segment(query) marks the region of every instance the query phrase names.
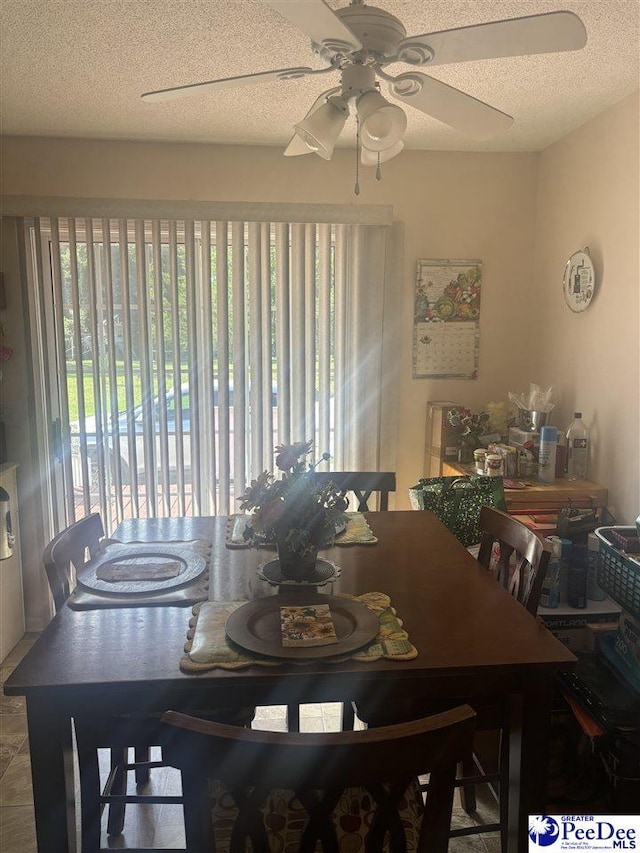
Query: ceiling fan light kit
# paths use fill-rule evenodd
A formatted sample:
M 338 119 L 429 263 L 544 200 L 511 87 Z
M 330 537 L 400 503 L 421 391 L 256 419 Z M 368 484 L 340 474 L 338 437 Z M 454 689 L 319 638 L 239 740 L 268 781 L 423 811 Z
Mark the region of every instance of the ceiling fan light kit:
M 335 144 L 344 126 L 348 113 L 348 106 L 342 97 L 332 95 L 322 104 L 302 121 L 294 126 L 296 133 L 303 141 L 309 149 L 325 160 L 331 160 Z
M 325 68 L 315 69 L 300 66 L 226 78 L 144 93 L 141 98 L 148 101 L 159 101 L 267 81 L 287 81 L 329 73 L 340 73 L 340 83 L 319 96 L 303 120 L 294 125 L 295 133 L 284 153 L 287 157 L 314 152 L 323 159 L 330 160 L 349 113 L 349 104 L 353 104 L 357 125 L 356 144 L 357 164 L 377 165 L 376 178 L 380 176 L 380 165 L 403 151 L 407 118 L 401 107 L 386 100 L 381 93 L 377 77 L 388 83 L 391 96 L 463 133 L 479 139 L 488 139 L 508 129 L 514 123 L 511 116 L 431 76 L 415 71 L 393 75 L 385 71 L 386 66 L 399 63 L 416 67 L 581 49 L 586 43 L 586 31 L 580 18 L 570 11 L 559 11 L 473 25 L 408 37 L 401 21 L 383 9 L 365 5 L 363 0 L 351 0 L 350 5 L 333 11 L 324 0 L 261 0 L 311 38 L 311 50 L 329 64 Z
M 357 113 L 360 124 L 361 145 L 371 151 L 383 151 L 393 148 L 403 137 L 407 123 L 406 115 L 401 108 L 389 102 L 374 88 L 362 94 L 357 101 Z
M 390 160 L 402 151 L 404 147 L 404 142 L 400 141 L 391 147 L 383 151 L 372 151 L 362 146 L 361 151 L 360 162 L 366 166 L 378 166 Z

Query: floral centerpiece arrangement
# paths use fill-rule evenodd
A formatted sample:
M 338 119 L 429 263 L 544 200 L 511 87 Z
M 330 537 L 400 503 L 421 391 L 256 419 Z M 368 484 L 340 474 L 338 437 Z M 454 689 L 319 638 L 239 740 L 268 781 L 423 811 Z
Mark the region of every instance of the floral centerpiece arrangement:
M 276 543 L 282 576 L 300 581 L 314 572 L 318 547 L 331 541 L 336 531 L 344 521 L 344 513 L 348 505 L 345 496 L 331 483 L 319 485 L 314 477 L 316 465 L 331 458 L 325 452 L 317 463 L 309 463 L 306 459 L 312 448 L 312 441 L 276 446 L 275 464 L 281 475 L 277 478 L 266 470 L 253 480 L 240 500 L 240 509 L 251 512 L 251 523 L 245 530 L 245 538 L 252 544 Z
M 464 407 L 449 410 L 447 417 L 450 428 L 454 435 L 459 439 L 463 457 L 465 449 L 469 457 L 472 453 L 473 449 L 477 447 L 479 443 L 480 436 L 486 432 L 490 419 L 490 415 L 486 412 L 475 413 Z M 461 458 L 460 461 L 468 461 Z

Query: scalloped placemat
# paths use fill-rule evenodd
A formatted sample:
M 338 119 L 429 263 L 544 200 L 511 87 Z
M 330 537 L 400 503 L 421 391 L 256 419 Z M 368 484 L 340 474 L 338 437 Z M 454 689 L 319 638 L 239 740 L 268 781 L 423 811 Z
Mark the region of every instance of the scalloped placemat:
M 287 664 L 306 665 L 313 663 L 315 659 L 287 660 L 257 656 L 235 644 L 225 636 L 225 626 L 228 616 L 247 601 L 228 601 L 224 602 L 206 602 L 194 606 L 180 667 L 184 673 L 197 673 L 217 668 L 226 669 L 242 669 L 253 665 L 271 667 Z M 417 657 L 418 651 L 411 643 L 401 620 L 392 606 L 388 595 L 378 592 L 371 592 L 356 596 L 345 594 L 339 596 L 361 602 L 379 615 L 380 628 L 375 640 L 363 648 L 348 654 L 322 659 L 327 663 L 340 663 L 350 660 L 366 663 L 383 658 L 390 660 L 411 660 Z M 197 639 L 198 661 L 190 657 L 200 618 L 200 631 Z
M 337 546 L 346 546 L 360 544 L 374 545 L 378 542 L 365 516 L 360 512 L 346 513 L 346 529 L 335 537 L 333 544 Z M 235 514 L 228 517 L 226 529 L 226 546 L 231 549 L 244 549 L 252 547 L 244 538 L 243 534 L 251 515 Z M 264 545 L 259 547 L 274 549 L 275 546 Z

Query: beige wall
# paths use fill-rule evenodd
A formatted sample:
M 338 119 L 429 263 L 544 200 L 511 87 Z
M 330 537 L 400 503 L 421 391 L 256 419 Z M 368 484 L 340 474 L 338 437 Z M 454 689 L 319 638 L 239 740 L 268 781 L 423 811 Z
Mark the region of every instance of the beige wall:
M 11 139 L 5 140 L 5 192 L 9 194 L 243 201 L 266 201 L 393 205 L 395 219 L 404 223 L 405 256 L 404 273 L 396 300 L 397 312 L 387 320 L 397 325 L 400 384 L 400 422 L 397 459 L 401 506 L 408 506 L 407 489 L 422 473 L 426 401 L 449 398 L 477 407 L 490 399 L 506 399 L 506 394 L 533 379 L 526 362 L 531 330 L 521 317 L 521 308 L 528 300 L 534 236 L 537 156 L 532 154 L 486 154 L 439 152 L 406 152 L 383 169 L 383 181 L 375 183 L 371 168 L 361 175 L 361 195 L 354 196 L 353 151 L 338 151 L 331 164 L 312 156 L 285 159 L 277 149 L 65 140 Z M 480 370 L 478 381 L 412 380 L 412 295 L 417 258 L 481 258 L 484 264 Z
M 610 486 L 610 508 L 619 523 L 631 523 L 640 511 L 640 263 L 639 170 L 640 158 L 638 97 L 636 93 L 544 151 L 540 159 L 533 286 L 530 319 L 541 345 L 535 358 L 541 383 L 557 383 L 562 391 L 558 413 L 558 423 L 567 423 L 577 408 L 591 427 L 592 447 L 589 476 Z M 567 256 L 588 245 L 597 275 L 597 291 L 588 310 L 574 315 L 563 302 L 562 275 Z
M 638 312 L 638 96 L 634 95 L 539 155 L 407 151 L 383 168 L 383 181 L 377 185 L 370 169 L 361 176 L 361 195 L 353 196 L 354 153 L 341 149 L 329 164 L 316 157 L 283 158 L 280 150 L 266 148 L 75 140 L 6 138 L 3 142 L 3 192 L 18 195 L 393 205 L 394 218 L 404 224 L 404 271 L 390 302 L 397 307 L 385 318 L 397 335 L 399 415 L 397 450 L 398 507 L 408 507 L 407 489 L 422 473 L 427 400 L 450 399 L 478 408 L 490 400 L 507 400 L 508 391 L 523 391 L 530 381 L 559 386 L 560 401 L 554 421 L 563 428 L 577 405 L 593 425 L 594 443 L 593 475 L 609 487 L 612 506 L 620 522 L 630 522 L 640 509 L 638 478 Z M 412 379 L 412 297 L 417 258 L 478 258 L 483 260 L 480 367 L 477 381 Z M 561 283 L 564 262 L 573 251 L 590 245 L 602 283 L 590 311 L 574 316 L 562 302 Z M 40 569 L 31 565 L 35 585 Z M 25 446 L 13 444 L 20 455 Z

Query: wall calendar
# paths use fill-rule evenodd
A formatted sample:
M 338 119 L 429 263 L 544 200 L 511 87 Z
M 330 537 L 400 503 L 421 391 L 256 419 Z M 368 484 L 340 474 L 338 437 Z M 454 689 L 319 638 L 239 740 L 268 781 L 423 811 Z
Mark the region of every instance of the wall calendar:
M 476 379 L 478 374 L 480 304 L 482 264 L 481 260 L 418 260 L 414 304 L 413 378 L 447 378 Z

